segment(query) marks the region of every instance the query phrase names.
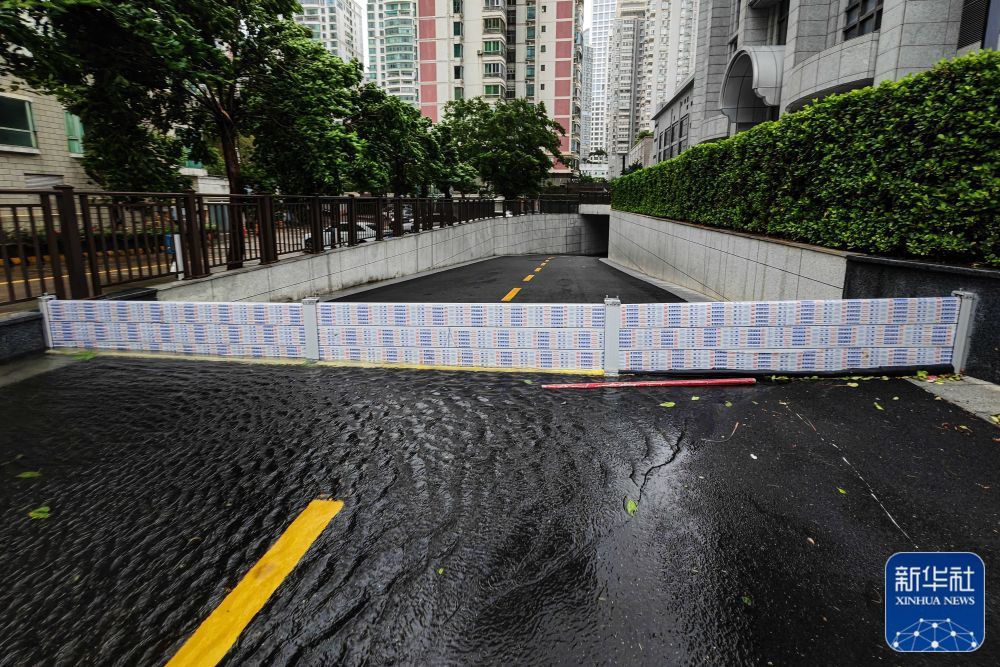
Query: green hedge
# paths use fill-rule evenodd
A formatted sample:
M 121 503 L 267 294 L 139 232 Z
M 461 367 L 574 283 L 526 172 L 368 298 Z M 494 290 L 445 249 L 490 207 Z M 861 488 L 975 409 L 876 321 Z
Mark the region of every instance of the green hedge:
M 764 123 L 726 140 L 695 146 L 673 159 L 617 179 L 612 185 L 612 205 L 615 209 L 745 231 L 850 251 L 1000 266 L 1000 52 L 984 51 L 941 63 L 928 72 L 830 97 L 775 122 Z

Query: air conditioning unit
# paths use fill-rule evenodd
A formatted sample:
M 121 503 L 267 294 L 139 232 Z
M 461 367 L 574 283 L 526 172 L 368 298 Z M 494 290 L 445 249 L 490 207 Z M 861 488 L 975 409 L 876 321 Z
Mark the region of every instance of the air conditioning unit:
M 481 50 L 477 50 L 477 54 L 478 56 L 482 56 L 483 55 L 483 51 Z

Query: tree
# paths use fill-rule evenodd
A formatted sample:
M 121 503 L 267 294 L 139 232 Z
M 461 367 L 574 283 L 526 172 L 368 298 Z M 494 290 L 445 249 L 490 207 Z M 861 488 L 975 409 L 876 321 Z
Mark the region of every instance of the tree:
M 275 55 L 246 82 L 247 131 L 253 134 L 253 162 L 256 169 L 272 176 L 271 180 L 283 193 L 338 195 L 342 193 L 364 144 L 343 123 L 354 111 L 355 89 L 363 76 L 357 62 L 346 64 L 308 36 L 280 33 L 269 38 L 276 42 L 271 47 Z
M 638 171 L 643 168 L 640 162 L 636 161 L 629 165 L 623 170 L 621 175 L 624 176 Z
M 451 125 L 439 123 L 433 127 L 431 131 L 437 151 L 433 161 L 434 169 L 430 182 L 442 192 L 446 198 L 450 198 L 452 189 L 463 193 L 475 191 L 478 187 L 479 181 L 478 174 L 474 167 L 459 158 L 459 151 Z
M 561 125 L 549 118 L 543 104 L 535 104 L 523 99 L 502 100 L 491 106 L 479 98 L 449 102 L 443 123 L 451 128 L 459 158 L 475 168 L 481 179 L 506 198 L 537 191 L 552 169 L 554 159 L 566 165 L 561 152 L 559 134 L 566 134 Z
M 6 5 L 0 12 L 0 40 L 5 48 L 0 73 L 11 74 L 43 93 L 53 94 L 70 110 L 79 114 L 91 133 L 101 133 L 97 109 L 105 99 L 115 105 L 110 116 L 130 127 L 121 138 L 140 139 L 139 127 L 147 131 L 146 144 L 132 147 L 119 141 L 116 152 L 144 151 L 150 146 L 165 146 L 171 142 L 162 138 L 177 128 L 184 138 L 196 141 L 210 133 L 218 139 L 231 191 L 239 193 L 242 185 L 238 142 L 249 112 L 245 95 L 248 83 L 267 75 L 287 76 L 276 64 L 282 49 L 308 33 L 289 18 L 299 7 L 297 0 L 238 0 L 231 2 L 191 2 L 187 0 L 24 0 Z M 87 143 L 106 149 L 115 136 L 101 134 L 101 138 L 88 137 Z M 153 153 L 161 168 L 170 151 Z
M 383 193 L 390 190 L 397 196 L 412 192 L 420 187 L 433 172 L 433 167 L 428 167 L 427 162 L 435 151 L 430 133 L 431 122 L 412 106 L 387 93 L 375 84 L 367 84 L 360 89 L 357 104 L 348 125 L 364 143 L 362 159 L 356 164 L 354 179 L 358 189 L 376 193 Z

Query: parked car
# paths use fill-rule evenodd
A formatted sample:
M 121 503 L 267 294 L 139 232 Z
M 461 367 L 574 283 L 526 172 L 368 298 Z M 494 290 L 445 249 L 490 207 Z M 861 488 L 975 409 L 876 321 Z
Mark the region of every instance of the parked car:
M 355 224 L 355 230 L 357 234 L 357 241 L 360 243 L 375 239 L 376 233 L 374 226 L 369 223 L 360 222 Z M 347 245 L 350 237 L 349 229 L 349 223 L 340 223 L 338 236 L 337 245 Z M 324 243 L 324 248 L 329 248 L 333 247 L 334 233 L 334 229 L 332 225 L 324 229 L 323 239 Z M 312 234 L 306 234 L 303 240 L 303 252 L 313 252 L 313 243 Z

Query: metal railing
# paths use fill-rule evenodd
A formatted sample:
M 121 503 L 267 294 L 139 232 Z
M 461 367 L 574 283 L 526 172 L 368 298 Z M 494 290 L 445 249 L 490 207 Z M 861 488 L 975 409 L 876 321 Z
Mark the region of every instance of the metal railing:
M 61 185 L 51 190 L 0 190 L 0 306 L 34 299 L 46 293 L 62 298 L 82 299 L 100 296 L 108 288 L 145 281 L 205 277 L 215 270 L 242 268 L 246 263 L 271 264 L 286 255 L 321 252 L 499 216 L 576 212 L 584 196 L 573 194 L 499 200 L 488 198 L 418 198 L 257 195 L 215 195 L 184 193 L 85 192 Z

